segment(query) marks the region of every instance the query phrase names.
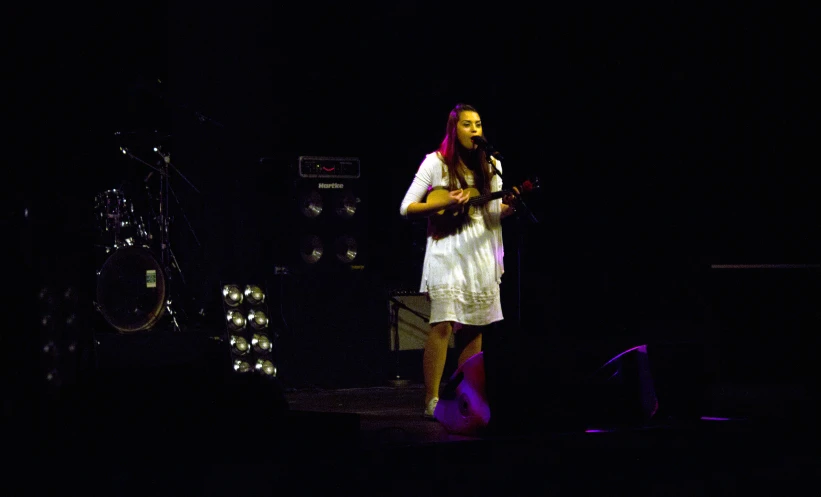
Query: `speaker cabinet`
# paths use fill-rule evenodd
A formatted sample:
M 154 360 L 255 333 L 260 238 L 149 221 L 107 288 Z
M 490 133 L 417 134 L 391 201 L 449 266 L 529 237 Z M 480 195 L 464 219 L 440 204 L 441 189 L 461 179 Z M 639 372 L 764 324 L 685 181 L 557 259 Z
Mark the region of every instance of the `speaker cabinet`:
M 393 290 L 388 293 L 388 304 L 390 322 L 389 331 L 389 345 L 393 364 L 390 369 L 394 380 L 410 381 L 420 383 L 424 382 L 422 365 L 424 346 L 430 331 L 429 319 L 430 315 L 430 303 L 427 296 L 418 292 Z M 452 371 L 456 366 L 456 354 L 449 353 L 446 360 L 446 372 Z M 456 345 L 456 334 L 452 334 L 449 343 L 449 348 L 454 349 Z
M 429 320 L 430 316 L 430 302 L 427 296 L 418 292 L 391 292 L 389 298 L 391 317 L 390 350 L 397 352 L 416 350 L 423 350 L 430 330 Z M 454 348 L 455 344 L 454 335 L 451 335 L 450 347 Z
M 316 157 L 302 156 L 299 160 L 298 175 L 291 184 L 286 215 L 289 221 L 288 228 L 283 234 L 283 263 L 293 272 L 304 274 L 319 272 L 342 272 L 361 271 L 366 267 L 368 256 L 368 205 L 365 184 L 359 173 L 359 158 Z

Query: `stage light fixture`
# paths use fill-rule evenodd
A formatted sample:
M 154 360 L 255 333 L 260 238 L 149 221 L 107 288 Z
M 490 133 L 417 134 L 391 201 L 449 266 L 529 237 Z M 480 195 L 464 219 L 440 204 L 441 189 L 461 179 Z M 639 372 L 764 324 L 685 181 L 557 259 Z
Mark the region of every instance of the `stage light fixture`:
M 270 359 L 258 358 L 255 366 L 255 370 L 263 375 L 268 376 L 275 377 L 277 373 L 277 368 Z
M 51 285 L 41 287 L 38 296 L 39 311 L 37 318 L 39 322 L 40 358 L 41 373 L 47 395 L 52 396 L 57 395 L 61 387 L 75 383 L 80 367 L 80 348 L 82 327 L 76 310 L 80 304 L 77 290 L 70 286 L 64 289 Z
M 243 356 L 249 353 L 250 349 L 250 345 L 245 337 L 237 335 L 231 335 L 230 339 L 231 349 L 233 354 L 237 356 Z
M 241 358 L 235 358 L 233 361 L 233 371 L 240 373 L 246 373 L 251 372 L 254 370 L 251 364 L 247 359 Z
M 45 376 L 45 380 L 51 389 L 57 389 L 63 385 L 63 381 L 58 369 L 55 368 L 48 371 Z
M 275 330 L 271 330 L 265 287 L 257 283 L 240 284 L 230 283 L 222 286 L 224 312 L 226 316 L 226 330 L 229 344 L 232 369 L 240 373 L 254 372 L 269 377 L 274 377 L 278 374 L 274 355 L 274 346 Z
M 223 302 L 227 305 L 231 307 L 235 307 L 243 302 L 243 295 L 238 286 L 229 284 L 224 286 L 222 292 L 223 298 Z
M 254 310 L 252 309 L 249 313 L 248 317 L 248 321 L 253 328 L 257 330 L 262 330 L 268 328 L 269 320 L 266 314 L 261 310 Z
M 56 358 L 59 354 L 58 348 L 53 340 L 50 340 L 44 344 L 42 351 L 45 357 L 52 357 Z
M 259 286 L 255 285 L 247 285 L 244 292 L 245 297 L 250 305 L 259 305 L 265 301 L 265 294 Z
M 244 315 L 239 311 L 235 309 L 230 309 L 227 313 L 226 318 L 229 328 L 233 331 L 238 331 L 244 329 L 246 326 L 246 319 Z
M 255 333 L 252 338 L 251 343 L 253 347 L 255 352 L 259 354 L 266 354 L 270 353 L 272 348 L 272 344 L 270 339 L 267 334 L 263 333 Z

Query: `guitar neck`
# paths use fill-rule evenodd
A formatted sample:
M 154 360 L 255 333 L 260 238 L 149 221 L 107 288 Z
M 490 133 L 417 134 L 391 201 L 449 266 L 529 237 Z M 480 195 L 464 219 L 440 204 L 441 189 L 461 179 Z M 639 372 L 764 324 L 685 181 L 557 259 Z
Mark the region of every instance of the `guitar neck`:
M 469 205 L 479 205 L 488 202 L 497 198 L 501 198 L 509 192 L 506 189 L 501 191 L 495 192 L 488 194 L 480 195 L 470 198 L 467 203 Z

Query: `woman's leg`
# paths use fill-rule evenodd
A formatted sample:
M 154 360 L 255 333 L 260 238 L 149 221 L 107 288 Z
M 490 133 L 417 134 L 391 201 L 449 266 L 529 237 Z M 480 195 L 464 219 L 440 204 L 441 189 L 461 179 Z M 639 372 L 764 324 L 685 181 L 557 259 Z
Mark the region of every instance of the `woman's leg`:
M 441 322 L 430 325 L 432 326 L 424 347 L 423 358 L 423 371 L 426 391 L 425 402 L 426 407 L 432 399 L 439 396 L 439 391 L 441 379 L 444 371 L 450 338 L 453 328 L 452 322 Z
M 457 365 L 460 367 L 470 358 L 482 351 L 482 327 L 463 325 L 456 335 L 456 341 L 461 350 L 458 359 Z

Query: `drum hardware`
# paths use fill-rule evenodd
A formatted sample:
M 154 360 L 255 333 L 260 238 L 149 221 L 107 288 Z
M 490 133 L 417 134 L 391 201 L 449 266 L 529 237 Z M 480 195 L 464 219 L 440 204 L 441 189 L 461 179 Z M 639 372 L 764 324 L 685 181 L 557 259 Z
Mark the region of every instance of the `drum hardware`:
M 172 285 L 174 275 L 178 275 L 181 281 L 185 285 L 182 269 L 171 247 L 170 226 L 173 219 L 170 215 L 170 197 L 173 197 L 197 244 L 201 245 L 170 184 L 171 170 L 185 180 L 195 192 L 201 193 L 171 162 L 169 153 L 163 152 L 160 146 L 153 148 L 162 158 L 155 166 L 133 154 L 128 148 L 120 146 L 120 151 L 125 155 L 147 166 L 152 170 L 144 181 L 150 209 L 159 229 L 159 262 L 148 244 L 154 239 L 142 218 L 135 213 L 133 205 L 125 194 L 119 190 L 109 190 L 98 195 L 95 199 L 97 218 L 101 233 L 109 235 L 94 247 L 105 250 L 106 260 L 97 273 L 97 300 L 95 308 L 111 326 L 123 333 L 142 331 L 153 328 L 165 314 L 169 318 L 175 331 L 181 331 L 178 311 L 172 297 L 176 294 Z M 159 194 L 156 200 L 158 211 L 154 208 L 155 199 L 147 182 L 155 172 L 160 178 Z
M 95 208 L 98 233 L 102 244 L 110 250 L 128 246 L 143 245 L 150 239 L 150 235 L 142 217 L 136 214 L 133 203 L 122 190 L 112 189 L 99 193 L 95 198 Z
M 173 220 L 169 208 L 169 200 L 172 195 L 176 204 L 186 223 L 197 245 L 202 246 L 193 227 L 188 219 L 176 194 L 170 184 L 169 168 L 173 168 L 176 173 L 187 182 L 196 193 L 201 193 L 171 162 L 169 153 L 163 152 L 162 147 L 157 145 L 153 150 L 162 157 L 161 165 L 166 169 L 161 177 L 159 201 L 160 211 L 158 215 L 153 209 L 154 200 L 147 182 L 145 186 L 147 194 L 152 206 L 152 212 L 160 225 L 161 238 L 160 243 L 162 250 L 167 250 L 167 254 L 162 252 L 163 263 L 176 268 L 184 285 L 185 283 L 184 276 L 174 253 L 171 247 L 168 228 Z

